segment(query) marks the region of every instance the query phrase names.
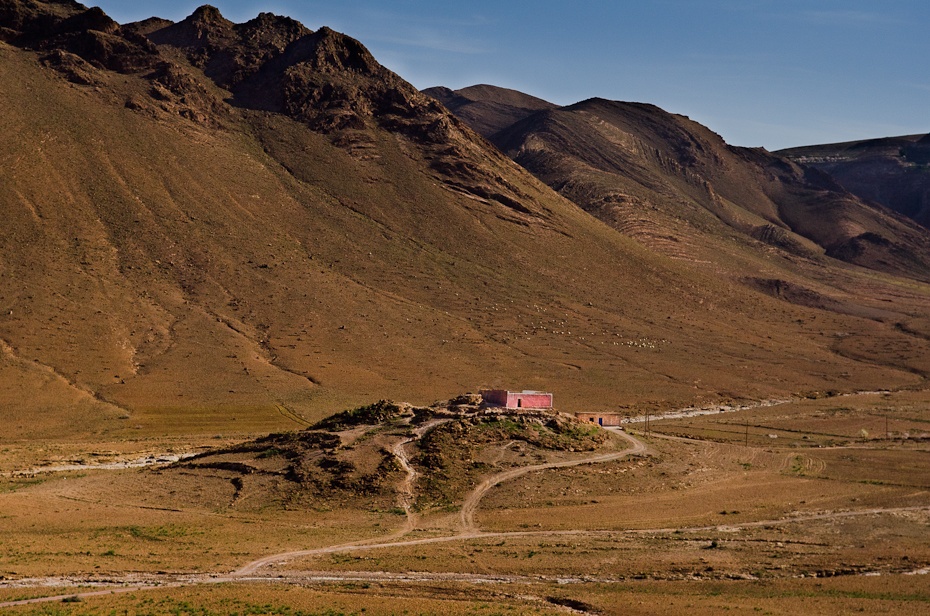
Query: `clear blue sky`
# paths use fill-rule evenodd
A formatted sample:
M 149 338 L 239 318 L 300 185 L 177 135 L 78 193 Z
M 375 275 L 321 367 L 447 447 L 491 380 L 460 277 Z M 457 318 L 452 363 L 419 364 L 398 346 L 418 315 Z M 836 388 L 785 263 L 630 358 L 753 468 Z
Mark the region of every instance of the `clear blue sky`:
M 596 96 L 617 100 L 647 102 L 700 121 L 735 145 L 775 148 L 904 134 L 930 133 L 930 0 L 578 0 L 494 1 L 378 0 L 211 0 L 228 19 L 243 23 L 263 10 L 288 15 L 315 29 L 325 25 L 361 40 L 381 62 L 421 89 L 439 84 L 458 88 L 482 82 L 517 89 L 562 105 Z M 100 0 L 99 5 L 121 24 L 154 15 L 178 21 L 204 2 L 184 0 Z

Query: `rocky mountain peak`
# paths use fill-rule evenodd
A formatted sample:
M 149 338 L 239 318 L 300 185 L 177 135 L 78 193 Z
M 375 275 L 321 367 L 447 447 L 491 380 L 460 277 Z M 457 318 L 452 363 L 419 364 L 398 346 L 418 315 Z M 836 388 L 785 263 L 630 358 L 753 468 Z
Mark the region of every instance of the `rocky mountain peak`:
M 358 41 L 346 35 L 334 31 L 327 27 L 323 27 L 312 37 L 307 39 L 307 45 L 300 48 L 306 53 L 300 61 L 309 62 L 316 70 L 333 73 L 344 71 L 372 76 L 385 72 L 369 51 Z
M 59 29 L 62 32 L 77 32 L 87 30 L 92 30 L 106 33 L 107 34 L 113 34 L 120 30 L 120 25 L 106 14 L 103 10 L 98 7 L 93 7 L 83 12 L 63 20 L 60 24 Z
M 224 27 L 232 27 L 232 22 L 224 18 L 219 9 L 211 5 L 202 5 L 196 9 L 185 21 L 195 24 L 208 25 Z
M 299 22 L 289 17 L 277 15 L 269 12 L 262 12 L 254 18 L 243 24 L 236 26 L 246 37 L 252 36 L 253 37 L 263 33 L 275 32 L 279 33 L 288 32 L 292 32 L 302 36 L 312 32 Z
M 362 129 L 368 126 L 391 124 L 393 128 L 399 127 L 398 118 L 419 119 L 420 111 L 430 109 L 441 114 L 441 108 L 389 70 L 380 65 L 366 48 L 356 40 L 325 27 L 292 42 L 277 58 L 265 63 L 257 73 L 235 90 L 236 100 L 244 106 L 282 112 L 324 133 L 345 129 Z
M 213 6 L 205 5 L 181 22 L 164 27 L 149 34 L 149 39 L 160 45 L 169 45 L 185 51 L 191 63 L 203 69 L 215 82 L 224 87 L 232 87 L 256 73 L 265 63 L 281 54 L 291 44 L 302 37 L 309 35 L 311 31 L 295 20 L 265 12 L 243 24 L 237 24 L 225 19 Z
M 168 44 L 185 50 L 190 54 L 197 54 L 202 63 L 212 50 L 226 46 L 232 37 L 233 23 L 225 19 L 215 7 L 204 5 L 182 21 L 151 33 L 148 37 L 157 44 Z
M 155 48 L 145 39 L 131 30 L 123 31 L 120 25 L 96 7 L 88 9 L 82 5 L 68 0 L 60 0 L 53 2 L 21 2 L 13 0 L 0 7 L 0 38 L 19 46 L 38 50 L 60 58 L 62 53 L 72 54 L 95 67 L 124 73 L 141 71 L 152 68 L 158 60 Z

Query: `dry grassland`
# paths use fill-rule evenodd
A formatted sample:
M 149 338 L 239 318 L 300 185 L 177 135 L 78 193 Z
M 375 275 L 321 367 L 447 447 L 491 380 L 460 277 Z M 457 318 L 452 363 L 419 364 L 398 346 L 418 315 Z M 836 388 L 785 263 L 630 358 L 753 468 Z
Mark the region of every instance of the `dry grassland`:
M 82 600 L 8 608 L 8 613 L 64 616 L 113 613 L 140 616 L 171 614 L 209 616 L 235 614 L 274 614 L 297 616 L 472 614 L 483 615 L 588 613 L 642 616 L 686 612 L 690 614 L 763 614 L 774 615 L 815 614 L 827 616 L 861 613 L 910 616 L 924 612 L 930 602 L 930 590 L 925 576 L 883 578 L 842 578 L 764 582 L 724 581 L 691 581 L 686 586 L 676 582 L 636 581 L 620 584 L 591 583 L 555 586 L 535 584 L 486 584 L 434 583 L 403 584 L 376 582 L 337 582 L 310 586 L 275 584 L 235 584 L 146 590 Z M 1 599 L 28 597 L 29 593 L 0 594 Z
M 920 613 L 930 602 L 930 577 L 918 574 L 930 567 L 930 503 L 927 498 L 930 452 L 919 430 L 930 417 L 930 395 L 918 391 L 804 400 L 767 408 L 651 422 L 650 433 L 637 435 L 649 447 L 646 455 L 525 473 L 495 484 L 477 504 L 473 528 L 462 527 L 457 504 L 436 503 L 405 514 L 395 497 L 288 498 L 268 478 L 243 476 L 237 489 L 225 465 L 236 464 L 234 453 L 197 458 L 217 468 L 179 464 L 167 469 L 85 470 L 0 478 L 0 601 L 99 590 L 103 580 L 183 585 L 14 608 L 22 613 L 232 613 L 564 613 L 568 608 L 593 613 L 665 613 L 672 608 L 700 614 L 727 610 L 770 613 Z M 457 500 L 476 488 L 478 479 L 534 464 L 580 459 L 591 453 L 539 449 L 510 439 L 514 429 L 494 426 L 495 438 L 484 437 L 470 448 L 432 438 L 470 465 L 456 470 L 464 484 L 447 484 Z M 364 468 L 364 456 L 387 450 L 410 434 L 398 423 L 379 432 L 349 429 L 347 459 Z M 284 556 L 254 569 L 252 584 L 223 576 L 260 557 L 316 548 L 324 553 Z M 5 469 L 27 460 L 27 448 L 3 451 Z M 110 458 L 129 455 L 134 443 L 107 443 Z M 250 462 L 272 471 L 277 458 L 252 452 Z M 24 578 L 41 578 L 48 588 L 31 587 Z M 234 439 L 218 441 L 231 452 Z M 195 445 L 179 439 L 177 449 Z M 882 432 L 888 415 L 889 439 Z M 399 483 L 400 473 L 385 476 Z
M 348 582 L 321 588 L 308 588 L 295 585 L 219 585 L 207 587 L 160 589 L 96 598 L 78 603 L 61 603 L 51 606 L 12 608 L 9 613 L 21 614 L 70 615 L 109 613 L 128 614 L 134 616 L 172 614 L 207 616 L 226 616 L 232 614 L 299 616 L 335 616 L 369 614 L 445 614 L 453 615 L 564 614 L 565 609 L 541 597 L 528 597 L 520 591 L 527 589 L 476 589 L 472 586 L 424 584 L 412 589 L 404 586 Z

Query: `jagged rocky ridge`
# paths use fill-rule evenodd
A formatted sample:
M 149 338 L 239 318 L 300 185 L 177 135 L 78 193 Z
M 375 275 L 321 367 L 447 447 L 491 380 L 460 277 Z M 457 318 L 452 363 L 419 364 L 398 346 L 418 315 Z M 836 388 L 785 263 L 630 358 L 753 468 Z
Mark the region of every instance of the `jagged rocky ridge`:
M 332 137 L 332 141 L 361 156 L 373 144 L 368 128 L 383 128 L 414 140 L 427 151 L 431 166 L 451 188 L 491 200 L 525 214 L 543 212 L 527 206 L 534 196 L 503 180 L 500 174 L 487 170 L 487 151 L 468 128 L 439 104 L 378 63 L 359 41 L 325 27 L 314 32 L 291 18 L 264 13 L 241 25 L 225 19 L 217 8 L 205 4 L 179 23 L 154 18 L 121 27 L 97 7 L 88 9 L 72 0 L 56 2 L 24 2 L 8 0 L 0 16 L 0 37 L 13 44 L 46 51 L 43 61 L 79 84 L 97 84 L 93 68 L 129 74 L 143 73 L 153 83 L 150 93 L 156 104 L 204 124 L 218 127 L 229 112 L 227 103 L 240 108 L 282 113 Z M 192 66 L 203 71 L 215 84 L 231 93 L 223 104 L 223 95 L 204 87 L 189 70 L 158 50 L 158 46 L 182 51 Z M 135 97 L 127 101 L 128 106 L 145 112 L 152 105 Z
M 417 142 L 428 151 L 431 165 L 450 186 L 482 198 L 491 199 L 526 214 L 531 196 L 486 170 L 481 159 L 486 157 L 472 132 L 433 100 L 378 63 L 361 42 L 323 26 L 314 33 L 294 20 L 265 13 L 244 24 L 232 24 L 213 7 L 204 6 L 183 21 L 148 33 L 151 41 L 183 50 L 192 64 L 199 67 L 219 85 L 232 91 L 231 103 L 241 107 L 284 114 L 332 137 L 333 142 L 360 153 L 372 145 L 368 129 L 376 127 L 399 133 Z

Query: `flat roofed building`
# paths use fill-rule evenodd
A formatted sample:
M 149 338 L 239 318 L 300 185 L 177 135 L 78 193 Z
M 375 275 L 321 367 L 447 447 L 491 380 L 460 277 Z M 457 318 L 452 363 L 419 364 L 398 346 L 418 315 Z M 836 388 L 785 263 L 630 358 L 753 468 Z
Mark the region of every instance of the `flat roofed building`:
M 618 413 L 603 413 L 577 412 L 575 415 L 577 419 L 584 422 L 595 423 L 600 426 L 616 427 L 621 425 L 624 418 L 624 416 Z
M 525 390 L 521 392 L 514 392 L 506 390 L 482 390 L 480 393 L 486 404 L 504 407 L 510 409 L 517 409 L 521 408 L 534 409 L 549 409 L 553 408 L 553 394 L 548 392 L 532 391 Z

